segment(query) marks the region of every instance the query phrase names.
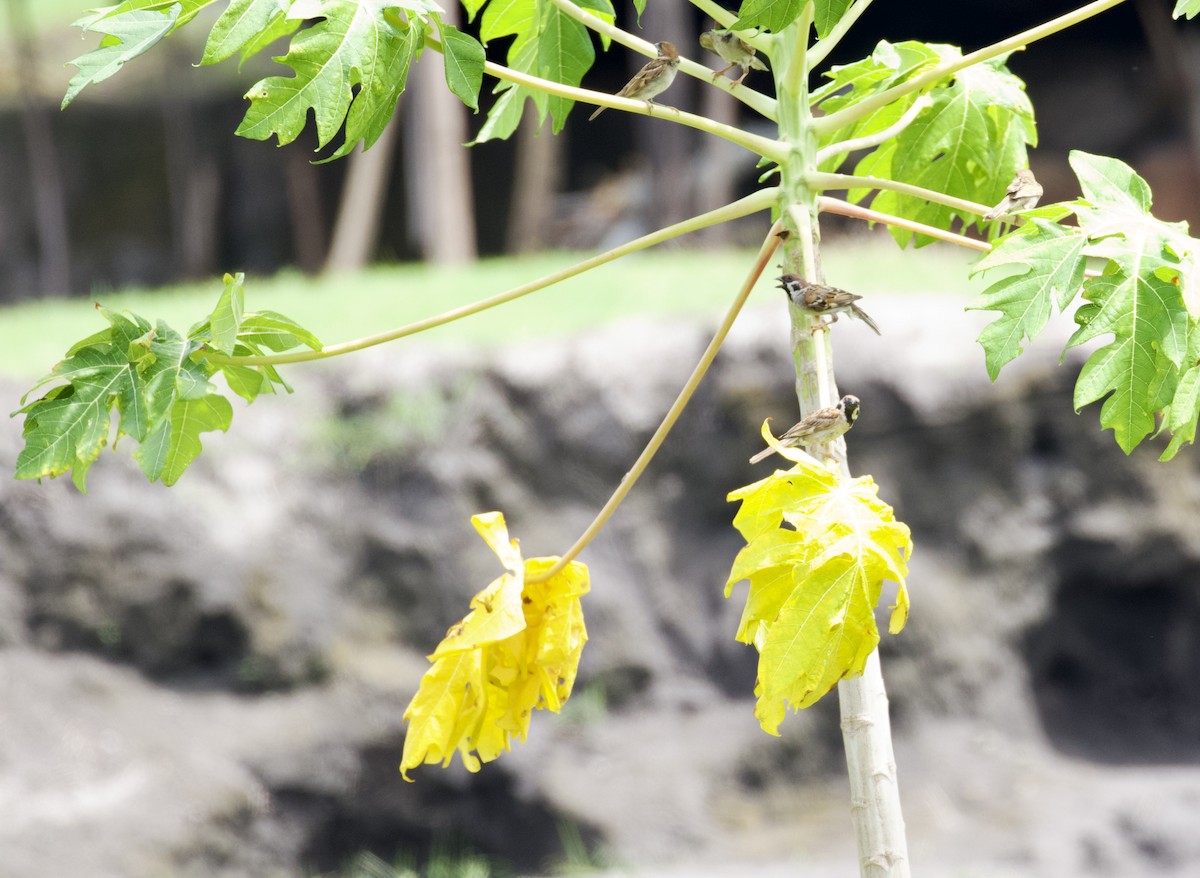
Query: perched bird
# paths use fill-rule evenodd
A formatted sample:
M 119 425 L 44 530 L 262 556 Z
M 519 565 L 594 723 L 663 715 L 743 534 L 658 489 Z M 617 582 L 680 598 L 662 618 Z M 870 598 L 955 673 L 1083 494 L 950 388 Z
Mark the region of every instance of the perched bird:
M 1043 194 L 1043 188 L 1036 180 L 1031 170 L 1023 169 L 1018 171 L 1015 177 L 1007 189 L 1004 198 L 993 208 L 983 215 L 983 219 L 987 221 L 995 220 L 1011 213 L 1034 208 Z
M 662 41 L 655 44 L 658 53 L 657 57 L 649 62 L 618 92 L 617 96 L 644 100 L 653 107 L 653 98 L 667 89 L 672 83 L 676 75 L 679 62 L 679 54 L 675 46 L 670 42 Z M 590 122 L 604 111 L 606 107 L 600 107 L 589 118 Z
M 803 447 L 807 450 L 814 446 L 820 446 L 832 442 L 849 430 L 859 416 L 860 400 L 853 395 L 845 395 L 835 406 L 819 409 L 811 413 L 793 426 L 778 439 L 784 447 Z M 775 452 L 774 448 L 769 447 L 749 458 L 751 465 L 760 462 Z
M 881 335 L 881 331 L 869 315 L 856 304 L 863 297 L 837 288 L 821 284 L 809 282 L 798 275 L 789 273 L 776 278 L 792 302 L 819 315 L 826 314 L 832 315 L 836 321 L 836 314 L 845 313 L 866 323 L 872 330 Z
M 713 81 L 736 65 L 741 68 L 741 75 L 732 83 L 731 88 L 741 84 L 751 69 L 766 71 L 768 67 L 756 57 L 756 50 L 730 30 L 712 29 L 700 35 L 699 42 L 703 48 L 716 54 L 729 63 L 722 69 L 713 73 Z

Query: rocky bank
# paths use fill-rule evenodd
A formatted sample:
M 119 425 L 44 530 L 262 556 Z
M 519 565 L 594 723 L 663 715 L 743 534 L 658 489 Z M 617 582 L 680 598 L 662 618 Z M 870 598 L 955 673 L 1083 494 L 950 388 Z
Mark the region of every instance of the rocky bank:
M 0 485 L 0 878 L 236 878 L 313 875 L 336 869 L 358 850 L 423 852 L 449 838 L 527 872 L 554 868 L 564 820 L 613 863 L 666 875 L 773 874 L 856 874 L 834 699 L 785 722 L 780 740 L 761 733 L 752 715 L 755 653 L 732 640 L 740 608 L 721 591 L 739 542 L 724 495 L 757 475 L 747 463 L 765 415 L 789 423 L 795 411 L 782 308 L 745 314 L 694 403 L 628 502 L 587 554 L 594 590 L 583 602 L 590 634 L 574 699 L 562 716 L 537 715 L 528 743 L 476 774 L 425 767 L 406 785 L 396 771 L 404 733 L 400 715 L 426 666 L 423 656 L 498 570 L 468 523 L 472 512 L 502 509 L 527 555 L 559 553 L 576 538 L 634 459 L 704 347 L 712 327 L 685 320 L 622 323 L 579 338 L 485 352 L 411 344 L 289 374 L 299 393 L 238 410 L 231 434 L 207 437 L 205 456 L 173 490 L 144 484 L 124 449 L 100 459 L 84 498 L 67 483 Z M 1182 876 L 1200 873 L 1200 457 L 1191 449 L 1164 465 L 1151 447 L 1126 458 L 1097 427 L 1095 411 L 1071 412 L 1072 363 L 1059 367 L 1056 348 L 1039 346 L 990 385 L 974 338 L 982 321 L 951 296 L 872 302 L 883 338 L 844 321 L 834 328 L 841 387 L 863 398 L 863 416 L 849 439 L 854 472 L 872 474 L 915 536 L 910 627 L 882 644 L 915 874 L 937 876 Z M 10 470 L 18 448 L 19 422 L 0 425 L 0 465 Z

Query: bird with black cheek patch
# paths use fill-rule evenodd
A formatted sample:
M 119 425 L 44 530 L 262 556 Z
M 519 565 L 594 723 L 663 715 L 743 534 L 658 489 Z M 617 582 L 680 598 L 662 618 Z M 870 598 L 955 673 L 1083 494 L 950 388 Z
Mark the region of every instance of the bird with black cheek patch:
M 851 395 L 846 395 L 834 406 L 819 409 L 809 414 L 779 437 L 780 444 L 787 448 L 802 447 L 816 456 L 829 456 L 819 448 L 832 442 L 847 432 L 858 418 L 861 400 Z M 755 464 L 776 453 L 776 449 L 769 447 L 751 457 L 749 463 Z
M 819 315 L 830 314 L 835 322 L 838 314 L 845 313 L 865 323 L 877 334 L 881 335 L 881 331 L 873 320 L 857 303 L 863 297 L 838 288 L 822 284 L 810 282 L 798 275 L 789 273 L 777 278 L 780 285 L 793 303 Z
M 677 73 L 680 57 L 676 48 L 671 42 L 661 41 L 655 44 L 658 53 L 657 57 L 649 62 L 618 92 L 616 96 L 645 100 L 650 107 L 654 106 L 653 98 L 665 91 L 672 83 Z M 604 111 L 606 107 L 598 107 L 588 120 L 593 120 Z

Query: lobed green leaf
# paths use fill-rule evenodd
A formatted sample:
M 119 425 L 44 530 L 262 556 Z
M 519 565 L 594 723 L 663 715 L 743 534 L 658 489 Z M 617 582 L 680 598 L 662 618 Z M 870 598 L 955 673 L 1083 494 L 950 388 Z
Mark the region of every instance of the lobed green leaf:
M 472 37 L 449 25 L 443 25 L 441 31 L 444 54 L 444 65 L 447 84 L 451 91 L 471 109 L 478 111 L 478 96 L 481 89 L 485 58 L 485 52 L 482 45 Z
M 105 445 L 127 435 L 140 444 L 133 454 L 148 477 L 172 485 L 201 451 L 200 433 L 229 428 L 233 409 L 209 379 L 220 370 L 232 390 L 249 402 L 262 393 L 287 386 L 271 366 L 216 365 L 202 355 L 206 348 L 242 355 L 260 354 L 263 346 L 280 351 L 303 343 L 320 350 L 320 341 L 293 321 L 273 312 L 243 313 L 243 275 L 225 277 L 225 288 L 213 313 L 184 336 L 162 322 L 153 326 L 141 317 L 99 309 L 109 326 L 73 345 L 66 358 L 29 390 L 15 415 L 25 414 L 24 447 L 17 457 L 16 478 L 26 479 L 54 478 L 69 471 L 78 489 L 85 492 L 88 471 Z M 26 403 L 31 393 L 48 384 L 53 385 L 39 399 Z
M 1200 0 L 1177 0 L 1173 13 L 1173 18 L 1177 19 L 1184 14 L 1190 20 L 1198 14 L 1200 14 Z
M 815 0 L 814 13 L 814 25 L 819 37 L 824 37 L 841 19 L 852 4 L 854 0 Z
M 1016 269 L 1017 273 L 1008 275 L 990 285 L 968 310 L 998 311 L 1001 315 L 983 331 L 977 340 L 984 349 L 989 376 L 995 380 L 1003 367 L 1021 354 L 1023 340 L 1032 341 L 1046 325 L 1054 306 L 1064 311 L 1078 293 L 1083 283 L 1085 263 L 1084 248 L 1087 239 L 1073 230 L 1042 219 L 1032 219 L 1011 234 L 999 240 L 992 251 L 973 267 L 971 275 L 1000 268 Z
M 732 29 L 743 29 L 756 28 L 777 33 L 783 30 L 799 16 L 807 0 L 742 0 L 739 10 L 737 21 L 732 25 Z

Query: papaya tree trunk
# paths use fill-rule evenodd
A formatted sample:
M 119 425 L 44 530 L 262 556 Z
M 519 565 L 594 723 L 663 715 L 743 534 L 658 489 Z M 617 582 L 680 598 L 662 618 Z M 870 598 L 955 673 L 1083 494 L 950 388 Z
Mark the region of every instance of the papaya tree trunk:
M 838 685 L 843 735 L 851 792 L 851 814 L 862 878 L 909 878 L 911 870 L 899 796 L 886 693 L 877 649 L 869 658 L 862 675 L 842 680 Z M 784 269 L 823 283 L 816 192 L 808 188 L 805 174 L 816 169 L 816 138 L 811 129 L 806 48 L 813 10 L 812 4 L 784 33 L 773 60 L 778 100 L 780 136 L 791 147 L 791 153 L 781 166 L 781 214 L 788 237 L 785 243 Z M 833 404 L 840 397 L 835 378 L 830 333 L 804 309 L 790 305 L 797 394 L 802 415 Z M 850 477 L 843 444 L 837 452 L 843 477 Z

